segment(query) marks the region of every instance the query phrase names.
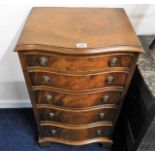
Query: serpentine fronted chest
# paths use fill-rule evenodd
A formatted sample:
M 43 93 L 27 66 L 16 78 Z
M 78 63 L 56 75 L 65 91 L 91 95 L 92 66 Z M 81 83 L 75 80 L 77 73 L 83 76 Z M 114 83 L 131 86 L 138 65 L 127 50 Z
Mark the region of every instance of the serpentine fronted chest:
M 117 8 L 56 8 L 33 8 L 25 24 L 19 40 L 15 49 L 18 53 L 27 86 L 39 132 L 39 144 L 46 144 L 49 142 L 57 142 L 72 145 L 80 145 L 99 142 L 109 146 L 113 143 L 112 138 L 112 134 L 123 102 L 122 102 L 130 83 L 136 64 L 139 53 L 142 51 L 141 45 L 132 27 L 124 10 Z

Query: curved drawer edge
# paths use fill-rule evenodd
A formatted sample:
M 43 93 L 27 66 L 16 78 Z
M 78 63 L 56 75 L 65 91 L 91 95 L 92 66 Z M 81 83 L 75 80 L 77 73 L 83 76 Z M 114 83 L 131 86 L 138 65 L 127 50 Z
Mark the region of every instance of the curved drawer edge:
M 48 142 L 53 142 L 62 143 L 68 145 L 73 145 L 77 146 L 82 145 L 93 143 L 99 142 L 104 143 L 111 143 L 112 145 L 113 141 L 111 139 L 104 137 L 100 137 L 84 140 L 76 141 L 66 140 L 58 138 L 52 137 L 39 137 L 39 141 L 38 141 L 39 143 Z
M 53 126 L 67 129 L 71 129 L 76 130 L 85 129 L 97 127 L 102 126 L 110 126 L 108 127 L 112 126 L 111 127 L 113 126 L 112 123 L 112 122 L 105 121 L 103 122 L 97 122 L 89 124 L 79 125 L 74 125 L 64 124 L 56 122 L 48 121 L 41 121 L 40 124 L 42 126 Z
M 100 57 L 104 54 L 104 56 L 107 55 L 105 56 L 110 55 L 125 55 L 134 56 L 134 54 L 131 50 L 131 52 L 127 51 L 121 51 L 121 54 L 120 51 L 115 52 L 107 51 L 109 52 L 102 53 L 100 54 L 86 55 L 85 54 L 83 58 L 83 55 L 78 55 L 78 56 L 73 54 L 72 56 L 71 54 L 72 57 L 75 56 L 79 59 L 84 58 L 95 58 Z M 22 52 L 24 52 L 24 55 L 34 55 L 38 54 L 42 55 L 43 54 L 42 50 L 27 50 Z M 59 53 L 55 53 L 53 50 L 52 52 L 44 51 L 44 55 L 50 56 L 54 56 L 65 57 L 63 56 L 67 57 L 69 56 L 70 58 L 70 55 L 66 55 Z
M 124 73 L 128 74 L 129 72 L 129 68 L 125 67 L 118 67 L 106 68 L 102 70 L 91 71 L 87 71 L 83 72 L 85 71 L 78 72 L 74 71 L 74 72 L 69 71 L 53 70 L 46 69 L 42 67 L 28 67 L 28 72 L 30 73 L 39 72 L 53 74 L 69 76 L 86 76 L 97 75 L 111 73 Z
M 32 86 L 32 89 L 33 91 L 42 90 L 56 92 L 60 93 L 69 94 L 81 95 L 82 93 L 82 95 L 85 94 L 92 94 L 101 92 L 110 91 L 116 91 L 123 92 L 124 88 L 123 90 L 123 87 L 119 86 L 113 86 L 100 88 L 94 89 L 81 90 L 75 91 L 67 89 L 62 89 L 54 87 L 42 86 Z
M 116 52 L 120 51 L 135 52 L 142 52 L 142 48 L 140 46 L 132 45 L 118 45 L 108 46 L 96 48 L 67 48 L 54 46 L 50 45 L 38 44 L 19 44 L 15 47 L 14 51 L 18 51 L 18 52 L 22 51 L 37 50 L 41 50 L 48 51 L 54 53 L 64 54 L 79 55 L 79 54 L 82 55 L 89 54 L 87 55 L 92 54 L 99 54 L 107 52 Z M 76 50 L 79 52 L 72 52 Z
M 61 106 L 49 105 L 38 104 L 36 105 L 37 109 L 41 109 L 44 108 L 53 109 L 65 111 L 78 112 L 82 112 L 95 110 L 102 109 L 117 109 L 117 106 L 113 104 L 107 104 L 99 106 L 92 107 L 82 108 L 75 108 L 77 109 L 62 107 L 63 106 L 59 107 Z

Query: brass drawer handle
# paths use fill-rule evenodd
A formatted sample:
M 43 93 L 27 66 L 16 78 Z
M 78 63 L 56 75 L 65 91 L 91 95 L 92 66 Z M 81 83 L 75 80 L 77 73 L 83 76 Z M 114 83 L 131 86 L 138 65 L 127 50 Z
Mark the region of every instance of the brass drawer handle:
M 109 97 L 110 96 L 106 95 L 102 97 L 102 103 L 106 103 L 109 99 Z
M 54 137 L 55 136 L 57 132 L 54 128 L 53 130 L 52 128 L 51 133 Z
M 51 103 L 53 98 L 51 95 L 47 95 L 46 94 L 45 99 L 48 103 Z
M 106 83 L 110 84 L 111 83 L 113 82 L 114 78 L 113 76 L 108 76 L 107 80 L 106 78 Z
M 40 57 L 39 62 L 40 66 L 44 66 L 43 67 L 47 66 L 48 62 L 47 58 L 45 57 Z
M 55 114 L 51 112 L 50 114 L 49 112 L 49 117 L 52 118 L 56 115 Z
M 96 135 L 98 136 L 101 136 L 102 131 L 99 129 L 96 131 Z
M 99 118 L 102 119 L 103 119 L 105 115 L 102 111 L 99 115 Z
M 114 57 L 110 59 L 109 64 L 110 66 L 114 66 L 118 63 L 118 59 L 115 57 Z
M 44 84 L 48 84 L 51 80 L 49 76 L 42 76 L 42 77 Z

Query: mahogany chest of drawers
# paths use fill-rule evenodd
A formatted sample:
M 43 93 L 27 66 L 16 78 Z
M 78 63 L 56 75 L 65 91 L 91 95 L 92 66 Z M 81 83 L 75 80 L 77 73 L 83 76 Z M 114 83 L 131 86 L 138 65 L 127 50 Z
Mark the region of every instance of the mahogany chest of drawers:
M 121 108 L 123 99 L 126 93 L 136 65 L 137 59 L 139 54 L 142 50 L 139 40 L 135 34 L 124 10 L 117 8 L 113 9 L 99 8 L 33 8 L 27 20 L 19 40 L 15 49 L 18 53 L 27 86 L 32 104 L 39 132 L 39 143 L 43 145 L 49 142 L 57 142 L 72 145 L 82 145 L 97 142 L 104 144 L 104 146 L 110 146 L 113 142 L 111 137 Z

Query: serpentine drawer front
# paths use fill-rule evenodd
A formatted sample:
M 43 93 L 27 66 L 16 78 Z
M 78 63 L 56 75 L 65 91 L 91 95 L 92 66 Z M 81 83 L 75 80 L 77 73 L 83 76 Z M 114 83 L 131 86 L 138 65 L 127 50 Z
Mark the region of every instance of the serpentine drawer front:
M 105 68 L 120 67 L 130 67 L 131 62 L 132 58 L 132 53 L 119 53 L 107 54 L 100 56 L 94 55 L 96 56 L 78 56 L 80 57 L 74 56 L 76 57 L 70 56 L 63 56 L 51 55 L 45 51 L 38 52 L 36 51 L 32 51 L 32 53 L 25 53 L 26 61 L 28 67 L 44 67 L 44 69 L 49 69 L 54 70 L 54 69 L 58 70 L 75 71 L 82 71 L 101 70 Z M 45 53 L 44 55 L 40 53 Z
M 106 106 L 102 108 L 96 109 L 87 108 L 80 110 L 75 110 L 64 108 L 49 107 L 45 106 L 41 106 L 40 108 L 39 106 L 38 112 L 40 117 L 40 121 L 51 121 L 63 123 L 66 124 L 75 125 L 79 124 L 78 125 L 100 122 L 105 122 L 103 121 L 109 122 L 113 122 L 114 116 L 116 111 L 116 107 L 114 106 Z
M 55 74 L 51 73 L 43 72 L 31 72 L 30 75 L 31 82 L 32 86 L 45 86 L 57 88 L 74 90 L 79 90 L 92 89 L 101 88 L 109 86 L 118 86 L 123 87 L 127 74 L 128 73 L 117 72 L 107 73 L 103 73 L 96 75 L 79 75 L 75 76 Z
M 15 49 L 18 53 L 27 86 L 39 132 L 39 142 L 42 146 L 51 142 L 56 142 L 71 145 L 81 145 L 98 142 L 102 143 L 105 146 L 111 147 L 113 142 L 112 137 L 113 132 L 123 101 L 125 95 L 129 86 L 137 61 L 139 54 L 142 50 L 141 45 L 130 23 L 126 14 L 123 9 L 115 8 L 111 9 L 105 8 L 44 8 L 33 8 L 26 22 L 23 30 Z
M 60 127 L 62 128 L 55 126 L 50 126 L 44 125 L 41 127 L 43 132 L 42 133 L 44 137 L 50 137 L 51 139 L 53 138 L 57 138 L 68 141 L 78 141 L 92 139 L 102 137 L 108 139 L 110 143 L 111 142 L 108 137 L 110 137 L 111 131 L 111 125 L 109 124 L 106 126 L 105 127 L 104 124 L 102 126 L 89 128 L 84 128 L 80 127 L 83 129 L 68 128 Z
M 87 93 L 77 94 L 72 94 L 68 92 L 67 93 L 66 95 L 63 91 L 63 93 L 52 92 L 44 90 L 37 90 L 33 92 L 35 99 L 35 103 L 38 104 L 51 105 L 62 106 L 68 108 L 82 108 L 100 106 L 107 104 L 119 104 L 120 97 L 122 93 L 122 89 L 121 89 L 117 91 L 110 90 L 112 91 L 107 91 L 94 93 L 92 92 L 88 94 Z

